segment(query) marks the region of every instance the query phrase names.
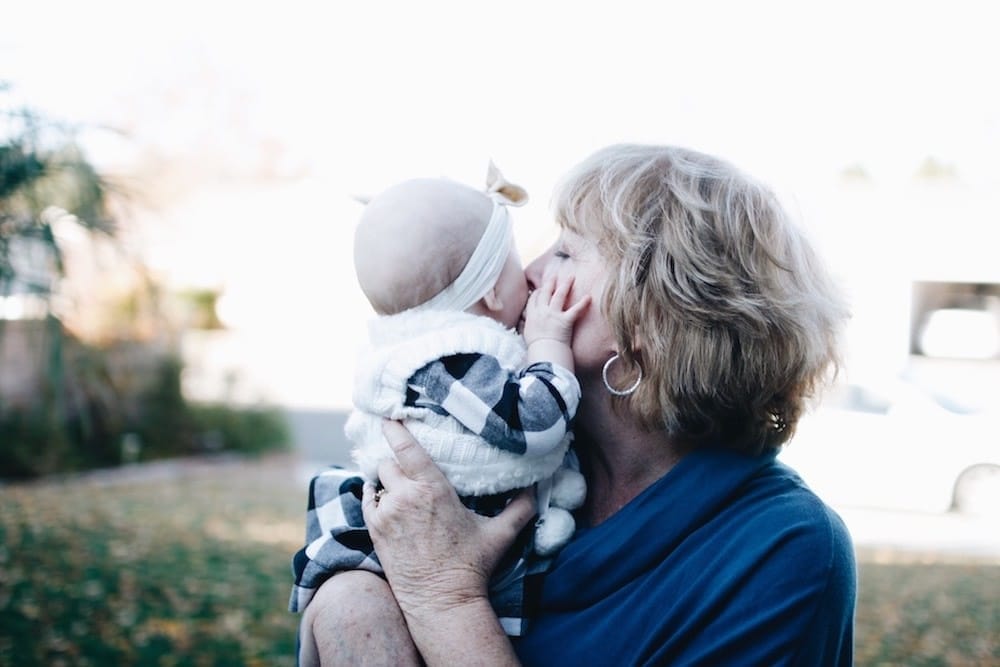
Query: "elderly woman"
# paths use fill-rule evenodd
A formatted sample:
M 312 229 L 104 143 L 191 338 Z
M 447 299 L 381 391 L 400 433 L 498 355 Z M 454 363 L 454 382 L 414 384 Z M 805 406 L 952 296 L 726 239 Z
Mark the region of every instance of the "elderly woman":
M 364 491 L 364 514 L 388 581 L 363 571 L 340 574 L 325 582 L 302 620 L 303 662 L 393 664 L 424 661 L 428 664 L 646 664 L 851 665 L 856 582 L 852 546 L 842 522 L 775 455 L 792 436 L 805 403 L 836 363 L 836 337 L 846 312 L 817 257 L 770 192 L 728 164 L 704 154 L 673 147 L 618 145 L 597 152 L 571 171 L 556 194 L 556 218 L 563 231 L 556 244 L 527 268 L 529 284 L 538 286 L 554 272 L 573 276 L 572 303 L 589 294 L 594 304 L 576 322 L 571 347 L 583 395 L 575 422 L 576 448 L 588 485 L 588 498 L 577 519 L 582 528 L 558 556 L 542 581 L 536 612 L 525 635 L 511 640 L 504 634 L 486 598 L 487 582 L 499 556 L 535 511 L 528 495 L 516 499 L 497 517 L 488 520 L 465 510 L 438 470 L 398 423 L 386 423 L 384 431 L 397 457 L 379 470 L 385 492 Z M 364 604 L 345 611 L 337 586 L 365 588 Z

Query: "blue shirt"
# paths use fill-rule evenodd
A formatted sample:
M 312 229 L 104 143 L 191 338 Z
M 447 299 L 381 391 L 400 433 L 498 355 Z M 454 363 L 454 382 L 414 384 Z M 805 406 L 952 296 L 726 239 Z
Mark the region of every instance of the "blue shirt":
M 853 620 L 856 592 L 856 572 L 851 539 L 839 516 L 823 504 L 791 469 L 777 461 L 773 452 L 755 458 L 723 450 L 702 450 L 686 455 L 673 469 L 599 526 L 578 530 L 573 540 L 561 551 L 543 581 L 538 612 L 525 636 L 513 641 L 519 657 L 527 665 L 851 665 L 853 658 Z

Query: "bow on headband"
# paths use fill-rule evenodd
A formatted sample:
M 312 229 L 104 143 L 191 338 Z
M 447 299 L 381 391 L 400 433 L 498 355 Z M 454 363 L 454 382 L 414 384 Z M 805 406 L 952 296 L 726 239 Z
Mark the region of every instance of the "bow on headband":
M 491 159 L 488 166 L 487 177 L 487 187 L 486 191 L 487 195 L 503 204 L 514 206 L 523 206 L 528 200 L 528 194 L 524 188 L 507 181 Z

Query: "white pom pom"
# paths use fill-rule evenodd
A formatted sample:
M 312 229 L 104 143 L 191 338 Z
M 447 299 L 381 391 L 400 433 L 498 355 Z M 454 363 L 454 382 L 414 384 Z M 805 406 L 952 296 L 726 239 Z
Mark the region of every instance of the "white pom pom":
M 575 530 L 575 522 L 571 514 L 565 509 L 550 507 L 536 524 L 535 541 L 535 552 L 542 556 L 552 555 L 568 542 Z
M 582 506 L 586 495 L 586 483 L 582 473 L 569 468 L 560 468 L 554 473 L 550 502 L 552 506 L 573 510 Z

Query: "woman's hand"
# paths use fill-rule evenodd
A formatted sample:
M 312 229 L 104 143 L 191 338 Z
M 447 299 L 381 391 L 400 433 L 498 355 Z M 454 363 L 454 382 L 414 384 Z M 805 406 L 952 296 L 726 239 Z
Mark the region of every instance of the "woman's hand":
M 377 497 L 374 487 L 365 485 L 362 502 L 364 519 L 394 595 L 412 630 L 414 625 L 433 624 L 435 617 L 470 606 L 478 610 L 486 599 L 490 575 L 504 552 L 535 513 L 533 494 L 525 492 L 516 497 L 497 517 L 482 517 L 465 508 L 442 473 L 401 423 L 387 420 L 383 424 L 383 432 L 396 457 L 396 461 L 388 460 L 379 465 L 378 474 L 383 486 Z

